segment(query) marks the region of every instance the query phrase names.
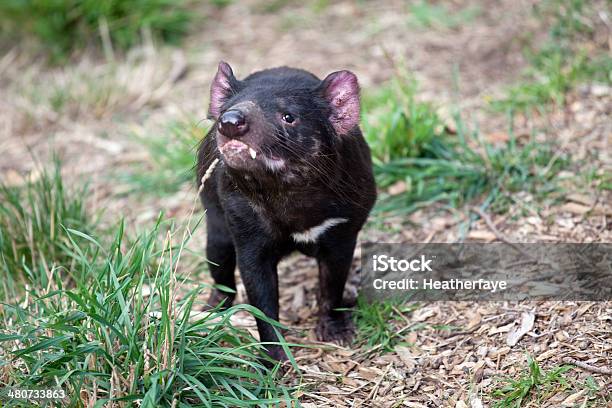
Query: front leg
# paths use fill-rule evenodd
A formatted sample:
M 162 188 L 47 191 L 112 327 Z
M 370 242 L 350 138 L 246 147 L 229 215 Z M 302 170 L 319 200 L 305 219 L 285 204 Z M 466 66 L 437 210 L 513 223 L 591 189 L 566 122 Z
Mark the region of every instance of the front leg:
M 329 341 L 346 344 L 352 339 L 354 332 L 354 326 L 350 311 L 337 310 L 346 307 L 343 301 L 343 292 L 352 262 L 356 239 L 351 239 L 340 239 L 321 246 L 317 258 L 319 269 L 319 308 L 320 316 L 316 331 L 317 337 L 323 341 Z
M 258 308 L 269 318 L 278 321 L 279 319 L 279 302 L 278 283 L 277 264 L 280 259 L 271 251 L 267 251 L 261 247 L 252 245 L 248 247 L 238 247 L 238 261 L 241 277 L 245 287 L 250 304 Z M 277 342 L 280 340 L 276 334 L 274 327 L 270 324 L 260 319 L 256 319 L 261 342 Z M 286 360 L 287 358 L 281 346 L 277 345 L 265 345 L 269 355 L 276 360 Z
M 233 237 L 239 271 L 246 290 L 249 303 L 260 310 L 269 318 L 275 321 L 279 321 L 279 301 L 277 265 L 283 255 L 280 243 L 276 242 L 267 230 L 259 217 L 245 199 L 237 193 L 227 195 L 225 203 L 228 227 Z M 261 342 L 278 342 L 279 339 L 273 326 L 260 319 L 256 319 Z M 265 345 L 269 355 L 276 360 L 286 360 L 287 358 L 280 345 Z

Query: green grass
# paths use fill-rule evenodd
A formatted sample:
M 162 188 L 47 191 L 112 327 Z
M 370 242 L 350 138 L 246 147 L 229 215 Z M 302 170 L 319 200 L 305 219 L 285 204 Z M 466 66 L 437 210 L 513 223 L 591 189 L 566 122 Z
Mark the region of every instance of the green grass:
M 365 98 L 363 124 L 365 136 L 372 149 L 375 174 L 379 188 L 384 190 L 397 183 L 405 183 L 405 192 L 394 195 L 382 191 L 374 213 L 409 213 L 421 207 L 435 203 L 455 207 L 471 201 L 478 200 L 495 211 L 502 212 L 512 203 L 512 196 L 517 192 L 526 191 L 541 199 L 560 189 L 555 176 L 569 163 L 568 155 L 556 148 L 554 144 L 537 141 L 533 138 L 517 140 L 511 129 L 508 130 L 509 141 L 499 144 L 493 144 L 485 140 L 477 130 L 470 130 L 457 110 L 453 113 L 455 133 L 451 134 L 445 128 L 433 105 L 416 100 L 417 88 L 413 80 L 399 76 L 392 84 L 375 94 Z
M 24 188 L 9 187 L 0 184 L 0 299 L 10 299 L 27 283 L 45 287 L 50 284 L 48 273 L 54 269 L 61 273 L 69 273 L 79 262 L 73 258 L 73 253 L 69 248 L 72 240 L 81 241 L 78 237 L 71 237 L 68 230 L 73 229 L 88 233 L 94 230 L 96 223 L 93 217 L 86 212 L 84 200 L 87 195 L 87 187 L 70 189 L 65 186 L 61 177 L 59 165 L 56 161 L 54 169 L 43 171 L 38 179 L 30 183 Z
M 195 185 L 196 152 L 198 144 L 205 136 L 208 129 L 193 120 L 187 121 L 177 121 L 170 124 L 164 132 L 158 135 L 144 134 L 132 134 L 133 139 L 146 150 L 150 159 L 129 173 L 121 175 L 121 179 L 128 182 L 133 191 L 159 195 L 176 193 L 186 182 Z
M 415 304 L 404 304 L 400 302 L 392 301 L 370 302 L 359 296 L 355 310 L 354 316 L 357 333 L 356 342 L 366 346 L 366 352 L 369 352 L 372 348 L 376 347 L 377 353 L 392 351 L 395 346 L 403 342 L 408 332 L 404 330 L 400 330 L 397 328 L 406 325 L 403 315 L 413 311 L 419 306 Z M 410 327 L 410 330 L 417 330 L 420 326 Z
M 429 103 L 418 101 L 417 96 L 418 87 L 415 79 L 403 71 L 388 84 L 370 93 L 366 92 L 363 98 L 363 115 L 362 126 L 365 137 L 372 151 L 373 158 L 377 164 L 388 162 L 400 158 L 412 158 L 426 156 L 430 153 L 445 135 L 443 123 L 437 114 L 433 105 Z
M 585 397 L 588 397 L 592 404 L 581 406 L 604 406 L 598 403 L 605 403 L 605 396 L 597 395 L 601 388 L 592 377 L 588 377 L 582 382 L 577 381 L 566 375 L 573 367 L 569 365 L 556 366 L 544 372 L 535 360 L 527 355 L 527 367 L 524 373 L 517 378 L 505 378 L 498 381 L 499 386 L 492 391 L 490 395 L 494 408 L 519 408 L 523 406 L 538 406 L 542 401 L 546 401 L 556 394 L 562 393 L 568 395 L 586 389 Z M 584 396 L 580 401 L 576 401 L 577 405 L 583 402 Z
M 92 0 L 5 0 L 0 3 L 0 26 L 4 28 L 0 33 L 13 40 L 17 39 L 32 38 L 42 44 L 45 50 L 58 59 L 64 58 L 72 51 L 91 44 L 101 45 L 106 34 L 113 48 L 125 50 L 141 41 L 142 30 L 149 30 L 156 37 L 166 42 L 175 43 L 187 33 L 190 23 L 193 19 L 194 12 L 188 8 L 189 2 L 185 0 L 170 1 L 166 0 L 139 0 L 135 1 L 119 0 L 100 1 Z
M 62 387 L 69 397 L 61 406 L 81 407 L 95 399 L 99 407 L 107 401 L 120 401 L 145 407 L 174 406 L 267 406 L 282 402 L 292 405 L 292 389 L 279 385 L 276 376 L 278 366 L 268 370 L 262 363 L 267 359 L 260 344 L 243 329 L 233 327 L 229 320 L 231 315 L 242 309 L 267 320 L 259 311 L 247 305 L 235 306 L 226 311 L 215 310 L 208 314 L 191 314 L 201 306 L 198 300 L 203 287 L 180 275 L 181 260 L 194 227 L 179 228 L 162 219 L 132 240 L 127 236 L 121 223 L 111 235 L 102 233 L 88 222 L 89 216 L 83 207 L 81 190 L 66 191 L 57 170 L 18 191 L 2 187 L 5 200 L 0 200 L 0 224 L 2 228 L 1 279 L 22 280 L 22 288 L 12 284 L 10 296 L 3 296 L 0 311 L 0 387 Z M 4 406 L 20 406 L 16 400 Z
M 540 46 L 526 49 L 526 54 L 531 66 L 525 71 L 523 81 L 508 88 L 505 96 L 491 101 L 491 106 L 494 110 L 504 112 L 526 112 L 536 109 L 544 113 L 552 107 L 562 107 L 565 103 L 565 95 L 582 83 L 596 82 L 612 84 L 612 58 L 607 49 L 595 46 L 594 33 L 599 10 L 598 3 L 581 0 L 564 1 L 560 0 L 548 0 L 536 8 L 539 19 L 546 23 L 549 27 L 548 39 Z
M 432 4 L 429 2 L 423 0 L 413 3 L 409 5 L 410 18 L 410 23 L 417 26 L 426 28 L 447 29 L 451 29 L 456 28 L 471 21 L 479 15 L 481 11 L 478 7 L 468 7 L 455 11 L 450 9 L 444 5 Z
M 492 395 L 498 400 L 495 407 L 520 407 L 524 401 L 526 401 L 533 396 L 537 400 L 543 394 L 552 389 L 557 389 L 559 385 L 566 389 L 568 386 L 567 382 L 562 375 L 573 368 L 570 366 L 561 366 L 554 369 L 549 372 L 543 372 L 535 360 L 528 356 L 527 359 L 528 367 L 527 372 L 517 379 L 504 379 L 500 381 L 505 385 L 493 391 Z
M 590 57 L 584 52 L 579 51 L 575 53 L 561 49 L 556 46 L 552 46 L 542 50 L 531 58 L 533 64 L 524 72 L 527 79 L 523 82 L 510 87 L 503 98 L 491 101 L 491 106 L 495 111 L 504 112 L 524 112 L 535 109 L 543 113 L 549 110 L 551 106 L 558 107 L 565 105 L 566 94 L 581 83 L 590 82 L 612 83 L 612 57 L 605 55 Z

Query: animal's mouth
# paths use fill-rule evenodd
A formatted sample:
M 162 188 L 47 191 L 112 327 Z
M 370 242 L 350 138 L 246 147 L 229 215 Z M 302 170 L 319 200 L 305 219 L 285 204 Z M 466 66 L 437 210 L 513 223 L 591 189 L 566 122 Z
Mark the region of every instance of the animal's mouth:
M 285 165 L 285 161 L 283 159 L 273 156 L 263 154 L 260 150 L 250 146 L 246 143 L 236 139 L 229 139 L 218 146 L 227 164 L 231 167 L 238 169 L 252 169 L 257 163 L 261 163 L 270 170 L 275 171 L 282 169 Z
M 257 156 L 257 151 L 245 143 L 234 139 L 232 139 L 219 146 L 219 149 L 224 156 L 228 159 L 238 158 L 243 159 L 248 155 L 253 160 L 255 160 Z

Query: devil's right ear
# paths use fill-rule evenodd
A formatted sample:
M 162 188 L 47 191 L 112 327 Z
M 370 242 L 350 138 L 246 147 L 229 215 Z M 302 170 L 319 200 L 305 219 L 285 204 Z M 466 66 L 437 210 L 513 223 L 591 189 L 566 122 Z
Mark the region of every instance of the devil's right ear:
M 234 76 L 232 69 L 226 62 L 221 61 L 218 66 L 218 70 L 212 82 L 210 92 L 210 104 L 208 114 L 209 119 L 213 119 L 216 120 L 220 115 L 223 104 L 237 91 L 238 81 Z

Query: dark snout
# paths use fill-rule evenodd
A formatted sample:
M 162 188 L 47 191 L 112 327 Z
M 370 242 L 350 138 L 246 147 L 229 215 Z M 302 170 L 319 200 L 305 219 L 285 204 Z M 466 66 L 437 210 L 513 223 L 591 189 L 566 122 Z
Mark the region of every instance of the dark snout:
M 232 109 L 223 113 L 219 119 L 218 126 L 218 131 L 223 135 L 230 138 L 238 138 L 246 133 L 248 129 L 248 125 L 245 114 L 239 110 Z

